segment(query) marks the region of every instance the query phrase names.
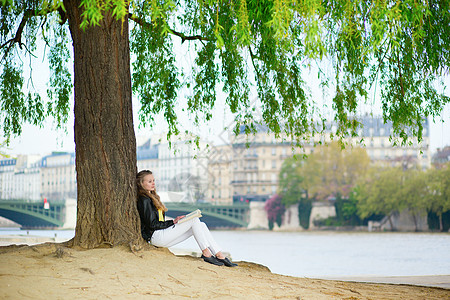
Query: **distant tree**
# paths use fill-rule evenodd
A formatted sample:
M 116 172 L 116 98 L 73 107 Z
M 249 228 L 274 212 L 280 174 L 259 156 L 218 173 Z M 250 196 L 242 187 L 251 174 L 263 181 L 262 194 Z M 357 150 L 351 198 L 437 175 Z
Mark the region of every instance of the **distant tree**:
M 324 201 L 330 198 L 347 199 L 358 178 L 364 176 L 368 168 L 370 160 L 365 150 L 358 147 L 352 148 L 342 149 L 336 141 L 327 145 L 317 146 L 313 153 L 304 158 L 297 157 L 287 158 L 283 163 L 279 176 L 279 193 L 282 197 L 281 201 L 286 207 L 295 203 L 299 203 L 299 211 L 300 221 L 303 227 L 307 228 L 305 221 L 309 221 L 309 216 L 312 205 L 312 201 Z
M 427 204 L 428 189 L 427 174 L 420 170 L 415 169 L 411 169 L 406 171 L 403 171 L 402 176 L 403 179 L 401 185 L 398 187 L 399 191 L 398 190 L 400 200 L 409 211 L 413 218 L 415 227 L 415 232 L 419 230 L 418 218 L 422 216 L 427 214 L 428 202 Z
M 308 179 L 303 175 L 302 166 L 304 166 L 305 160 L 297 157 L 290 157 L 284 160 L 279 175 L 279 183 L 278 192 L 281 197 L 281 202 L 286 208 L 294 204 L 298 204 L 299 216 L 299 221 L 301 226 L 306 229 L 309 227 L 309 221 L 313 198 L 312 200 L 308 195 L 308 189 L 309 187 L 307 183 Z
M 450 10 L 448 1 L 341 1 L 218 1 L 74 0 L 0 0 L 0 60 L 0 125 L 6 139 L 21 133 L 22 124 L 26 122 L 40 126 L 46 116 L 54 116 L 59 127 L 67 121 L 72 90 L 74 94 L 75 135 L 78 202 L 77 223 L 73 245 L 85 248 L 140 242 L 138 214 L 135 205 L 136 144 L 133 123 L 131 94 L 136 92 L 141 104 L 139 119 L 143 124 L 154 124 L 154 116 L 162 112 L 169 126 L 169 135 L 179 133 L 175 108 L 179 103 L 178 90 L 190 87 L 193 94 L 187 100 L 186 108 L 196 124 L 212 118 L 212 110 L 216 102 L 216 89 L 219 85 L 227 95 L 225 101 L 237 118 L 236 129 L 245 122 L 250 130 L 254 129 L 253 111 L 249 99 L 249 85 L 255 81 L 264 123 L 275 133 L 284 132 L 300 143 L 305 134 L 319 131 L 314 120 L 320 104 L 309 98 L 302 73 L 308 66 L 326 57 L 333 68 L 333 74 L 319 73 L 325 85 L 330 85 L 329 77 L 334 78 L 333 108 L 338 126 L 337 136 L 357 135 L 358 121 L 355 117 L 359 103 L 364 103 L 371 85 L 380 84 L 383 119 L 393 121 L 394 133 L 406 141 L 409 134 L 422 139 L 422 122 L 425 117 L 439 115 L 449 98 L 438 93 L 434 85 L 436 78 L 449 71 L 450 43 Z M 24 64 L 32 61 L 38 51 L 38 40 L 45 42 L 51 74 L 46 97 L 38 94 L 23 78 Z M 192 73 L 177 69 L 172 37 L 191 44 L 196 54 Z M 68 45 L 73 45 L 73 82 L 68 67 L 71 57 Z M 135 58 L 131 75 L 130 49 Z M 326 117 L 318 116 L 324 123 Z
M 308 178 L 309 194 L 317 200 L 325 200 L 331 197 L 335 198 L 338 196 L 346 198 L 358 179 L 365 175 L 369 166 L 370 160 L 365 150 L 359 147 L 342 149 L 338 142 L 333 142 L 329 144 L 316 147 L 313 154 L 309 155 L 301 171 L 304 178 Z
M 442 217 L 444 213 L 450 211 L 450 162 L 447 162 L 442 168 L 438 169 L 431 169 L 427 172 L 428 178 L 427 182 L 429 190 L 426 198 L 429 210 L 433 212 L 438 216 L 439 220 L 439 227 L 442 232 L 444 228 Z
M 344 225 L 353 226 L 362 225 L 362 221 L 357 214 L 358 210 L 357 206 L 358 202 L 355 196 L 354 190 L 351 191 L 348 197 L 343 198 L 339 196 L 336 200 L 335 204 L 336 210 L 336 218 L 339 222 L 339 225 Z
M 418 218 L 429 212 L 435 213 L 438 217 L 440 230 L 443 230 L 442 215 L 450 210 L 450 173 L 447 166 L 442 169 L 429 169 L 426 172 L 418 169 L 406 169 L 402 168 L 387 168 L 383 169 L 371 168 L 370 173 L 367 177 L 360 180 L 354 191 L 357 201 L 358 213 L 361 218 L 366 218 L 373 214 L 384 215 L 389 217 L 391 228 L 394 230 L 391 218 L 392 215 L 405 209 L 412 215 L 414 222 L 416 231 L 419 230 Z
M 392 230 L 395 230 L 392 220 L 392 215 L 401 211 L 404 205 L 399 194 L 399 190 L 402 184 L 402 170 L 395 168 L 388 168 L 380 170 L 372 169 L 372 174 L 365 180 L 359 183 L 356 189 L 356 197 L 358 201 L 358 215 L 363 219 L 373 214 L 381 214 L 387 216 Z
M 294 157 L 290 157 L 284 160 L 279 174 L 279 193 L 282 197 L 281 202 L 287 207 L 291 206 L 290 205 L 299 203 L 303 195 L 307 193 L 305 185 L 303 184 L 304 178 L 300 173 L 300 166 L 304 162 L 298 158 Z

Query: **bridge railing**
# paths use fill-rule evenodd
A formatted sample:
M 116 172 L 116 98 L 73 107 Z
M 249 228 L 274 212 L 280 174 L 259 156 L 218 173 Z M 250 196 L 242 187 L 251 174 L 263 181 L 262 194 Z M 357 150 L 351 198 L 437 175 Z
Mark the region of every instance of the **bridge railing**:
M 230 205 L 219 204 L 203 203 L 170 202 L 165 204 L 169 210 L 184 211 L 188 212 L 196 209 L 200 209 L 204 215 L 208 215 L 232 221 L 240 226 L 247 226 L 249 219 L 249 205 L 245 203 L 234 204 Z
M 65 201 L 52 201 L 48 208 L 44 208 L 44 200 L 35 201 L 27 199 L 9 199 L 7 200 L 0 200 L 0 215 L 1 215 L 9 219 L 26 227 L 37 227 L 54 226 L 59 227 L 63 225 L 64 221 L 63 219 L 64 215 Z

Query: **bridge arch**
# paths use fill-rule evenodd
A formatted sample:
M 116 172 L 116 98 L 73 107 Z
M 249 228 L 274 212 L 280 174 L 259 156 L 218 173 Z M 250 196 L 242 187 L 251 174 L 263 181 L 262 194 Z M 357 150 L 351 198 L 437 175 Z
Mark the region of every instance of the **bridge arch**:
M 64 206 L 61 204 L 51 204 L 49 209 L 44 209 L 42 202 L 27 202 L 23 200 L 11 200 L 9 201 L 0 201 L 0 216 L 4 217 L 19 224 L 25 228 L 52 227 L 61 227 L 63 224 Z

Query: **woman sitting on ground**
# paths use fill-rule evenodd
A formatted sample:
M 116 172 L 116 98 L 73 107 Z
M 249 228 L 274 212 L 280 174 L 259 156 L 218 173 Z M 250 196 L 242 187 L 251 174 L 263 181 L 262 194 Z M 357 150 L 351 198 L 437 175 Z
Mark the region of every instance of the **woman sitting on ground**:
M 157 247 L 171 247 L 193 236 L 202 251 L 202 257 L 204 261 L 219 266 L 224 265 L 230 267 L 237 266 L 237 264 L 233 263 L 226 257 L 222 253 L 220 248 L 213 238 L 206 224 L 200 221 L 198 217 L 179 224 L 177 222 L 185 216 L 179 216 L 172 220 L 165 220 L 165 213 L 167 209 L 156 192 L 155 187 L 155 180 L 151 171 L 147 170 L 143 170 L 138 173 L 136 179 L 138 195 L 137 200 L 137 207 L 139 212 L 141 223 L 141 232 L 144 239 Z

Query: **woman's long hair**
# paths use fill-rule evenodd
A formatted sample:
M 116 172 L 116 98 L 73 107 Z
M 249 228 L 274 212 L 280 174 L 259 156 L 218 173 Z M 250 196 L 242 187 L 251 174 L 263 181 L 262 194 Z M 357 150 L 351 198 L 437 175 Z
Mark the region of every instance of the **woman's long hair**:
M 148 170 L 143 170 L 138 173 L 136 177 L 137 191 L 138 198 L 140 197 L 138 196 L 143 196 L 147 197 L 151 199 L 155 207 L 164 211 L 165 213 L 168 209 L 165 206 L 161 201 L 159 196 L 156 192 L 156 190 L 152 191 L 148 191 L 143 188 L 142 186 L 142 182 L 145 176 L 153 174 L 152 173 L 152 172 Z

